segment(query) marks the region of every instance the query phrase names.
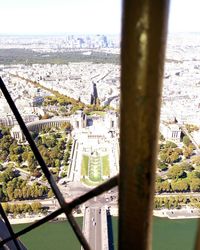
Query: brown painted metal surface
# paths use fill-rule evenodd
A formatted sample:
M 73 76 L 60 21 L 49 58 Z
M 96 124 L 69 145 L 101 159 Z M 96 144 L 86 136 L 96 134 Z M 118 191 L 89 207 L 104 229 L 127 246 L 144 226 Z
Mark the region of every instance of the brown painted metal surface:
M 122 42 L 121 61 L 122 65 L 121 86 L 121 123 L 120 146 L 120 189 L 119 206 L 120 211 L 119 230 L 119 249 L 127 250 L 134 249 L 138 250 L 151 249 L 152 204 L 154 192 L 155 165 L 157 149 L 157 138 L 159 122 L 159 118 L 163 71 L 166 36 L 166 32 L 169 2 L 168 0 L 125 0 L 123 8 L 122 33 Z
M 198 227 L 197 231 L 196 240 L 195 250 L 200 250 L 200 218 L 198 222 Z

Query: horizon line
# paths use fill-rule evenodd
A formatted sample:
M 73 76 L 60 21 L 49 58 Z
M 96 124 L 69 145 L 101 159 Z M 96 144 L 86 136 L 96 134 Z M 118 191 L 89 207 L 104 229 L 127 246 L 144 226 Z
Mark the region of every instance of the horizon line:
M 8 33 L 3 32 L 1 33 L 0 31 L 0 36 L 59 36 L 76 35 L 96 35 L 94 36 L 101 35 L 108 35 L 120 36 L 121 34 L 121 32 L 101 32 L 41 32 L 35 33 L 37 32 L 29 33 L 16 33 L 12 32 Z M 193 34 L 200 33 L 200 31 L 168 31 L 167 34 Z
M 43 32 L 33 33 L 35 32 L 31 33 L 13 33 L 15 32 L 7 33 L 3 32 L 1 33 L 0 31 L 0 36 L 4 35 L 7 36 L 21 36 L 42 35 L 40 36 L 45 35 L 43 36 L 51 35 L 55 35 L 59 36 L 59 35 L 61 36 L 66 35 L 64 36 L 69 35 L 97 35 L 95 36 L 100 35 L 113 35 L 120 36 L 120 31 L 119 33 L 115 32 L 111 33 L 112 32 Z

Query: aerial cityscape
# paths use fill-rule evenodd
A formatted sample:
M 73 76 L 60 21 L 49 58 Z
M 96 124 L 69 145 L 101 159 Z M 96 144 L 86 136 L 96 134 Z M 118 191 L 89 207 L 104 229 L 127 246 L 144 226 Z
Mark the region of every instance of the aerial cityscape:
M 1 4 L 2 10 L 0 20 L 3 24 L 0 36 L 0 77 L 8 90 L 33 140 L 62 196 L 67 205 L 117 176 L 120 170 L 120 94 L 121 68 L 120 59 L 121 47 L 120 23 L 121 9 L 121 0 L 83 1 L 78 0 L 68 1 L 59 0 L 56 4 L 52 1 L 38 0 L 27 2 L 22 0 L 17 4 L 9 0 Z M 153 204 L 153 250 L 167 249 L 186 250 L 193 244 L 197 221 L 200 216 L 200 44 L 200 31 L 196 21 L 199 14 L 194 4 L 195 0 L 191 0 L 191 12 L 193 16 L 188 14 L 186 1 L 182 0 L 182 10 L 177 17 L 181 0 L 174 0 L 170 12 L 160 111 L 160 122 L 158 134 L 155 188 Z M 62 207 L 46 174 L 18 122 L 2 91 L 0 91 L 0 202 L 4 212 L 12 226 L 13 231 L 17 232 L 24 228 L 50 216 Z M 118 187 L 114 187 L 81 203 L 72 209 L 72 214 L 92 249 L 97 250 L 115 250 L 118 245 L 118 234 L 119 200 Z M 71 249 L 83 249 L 71 229 L 69 219 L 64 212 L 47 222 L 45 226 L 17 238 L 21 249 L 63 249 L 64 245 Z M 0 236 L 1 240 L 10 236 L 5 227 L 6 221 L 1 210 L 0 223 Z M 9 249 L 15 249 L 14 240 L 6 243 Z M 7 18 L 9 12 L 12 18 Z
M 6 61 L 0 65 L 1 76 L 9 91 L 50 171 L 53 175 L 66 200 L 69 201 L 117 174 L 119 170 L 119 142 L 120 68 L 118 59 L 119 55 L 119 38 L 115 37 L 99 36 L 87 36 L 87 40 L 73 36 L 55 37 L 55 42 L 51 44 L 51 38 L 45 37 L 13 37 L 1 36 L 0 50 L 7 55 Z M 200 125 L 200 96 L 199 60 L 196 54 L 199 48 L 195 42 L 200 36 L 196 34 L 169 35 L 165 67 L 160 122 L 160 133 L 155 196 L 154 215 L 171 218 L 194 218 L 200 216 L 199 198 L 200 184 Z M 58 204 L 21 130 L 2 93 L 0 97 L 1 116 L 0 120 L 1 128 L 1 157 L 1 200 L 9 219 L 14 223 L 33 221 L 55 210 Z M 84 216 L 84 224 L 83 229 L 92 244 L 96 244 L 92 232 L 97 222 L 103 226 L 106 222 L 104 218 L 108 207 L 110 214 L 117 216 L 118 212 L 118 189 L 114 189 L 78 207 L 75 213 L 80 216 Z M 11 52 L 18 49 L 23 50 L 28 54 L 36 52 L 40 54 L 35 59 L 34 63 L 27 59 L 23 64 Z M 58 60 L 58 52 L 69 56 L 72 60 L 64 64 Z M 51 63 L 47 64 L 43 62 L 48 57 Z M 87 56 L 80 62 L 80 54 Z M 98 62 L 99 58 L 104 58 L 105 62 Z M 100 240 L 98 249 L 102 249 L 100 242 L 105 242 Z M 107 55 L 111 55 L 106 62 Z M 57 60 L 56 64 L 50 60 Z

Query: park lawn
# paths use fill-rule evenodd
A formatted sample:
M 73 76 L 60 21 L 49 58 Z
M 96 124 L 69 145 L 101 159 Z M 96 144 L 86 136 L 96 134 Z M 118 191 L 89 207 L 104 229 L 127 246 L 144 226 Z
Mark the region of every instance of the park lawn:
M 90 157 L 89 175 L 89 178 L 91 181 L 98 182 L 101 180 L 101 166 L 100 157 L 98 156 L 94 156 L 96 157 Z
M 104 111 L 91 111 L 89 114 L 89 116 L 96 115 L 103 116 L 107 113 Z
M 106 155 L 101 157 L 103 169 L 103 176 L 110 176 L 110 170 L 109 157 L 110 156 Z
M 81 172 L 82 177 L 83 176 L 87 176 L 88 174 L 88 170 L 89 156 L 85 155 L 83 155 L 82 157 Z
M 96 186 L 100 183 L 102 182 L 94 182 L 89 179 L 84 178 L 86 179 L 82 178 L 81 181 L 82 182 L 86 185 L 89 186 Z

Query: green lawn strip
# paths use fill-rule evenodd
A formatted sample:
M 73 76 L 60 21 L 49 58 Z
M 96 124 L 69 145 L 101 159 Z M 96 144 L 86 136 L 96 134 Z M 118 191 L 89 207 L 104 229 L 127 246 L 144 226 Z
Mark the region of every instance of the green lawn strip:
M 89 116 L 96 115 L 104 116 L 106 113 L 105 111 L 93 111 L 89 113 Z
M 86 179 L 82 178 L 81 181 L 83 183 L 86 185 L 91 186 L 96 186 L 104 181 L 102 181 L 102 180 L 98 182 L 92 182 L 91 180 L 84 178 Z
M 109 157 L 110 156 L 106 155 L 101 157 L 103 168 L 103 176 L 109 176 L 110 174 L 110 170 Z
M 82 157 L 81 172 L 82 177 L 83 176 L 87 176 L 88 174 L 88 170 L 89 156 L 85 155 L 83 155 Z
M 101 172 L 100 157 L 98 156 L 92 157 L 91 155 L 90 159 L 89 174 L 89 179 L 92 181 L 99 182 L 101 179 Z

